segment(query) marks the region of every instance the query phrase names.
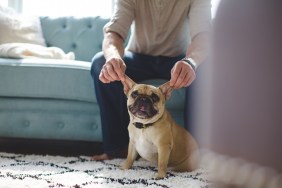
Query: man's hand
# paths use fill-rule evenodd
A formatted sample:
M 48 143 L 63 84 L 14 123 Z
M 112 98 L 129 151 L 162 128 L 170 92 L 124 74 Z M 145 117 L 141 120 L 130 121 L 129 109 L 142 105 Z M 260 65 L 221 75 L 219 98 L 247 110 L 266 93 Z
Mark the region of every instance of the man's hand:
M 170 86 L 176 89 L 189 86 L 195 79 L 196 75 L 194 70 L 191 66 L 191 65 L 184 61 L 179 60 L 174 66 L 171 71 L 171 75 Z M 192 58 L 193 60 L 197 62 L 196 67 L 200 65 L 202 62 L 206 61 L 209 51 L 210 36 L 209 32 L 201 32 L 194 37 L 187 51 L 186 56 Z
M 105 83 L 109 83 L 115 81 L 120 81 L 118 80 L 124 81 L 125 79 L 125 72 L 126 66 L 124 62 L 121 57 L 123 57 L 124 53 L 124 49 L 123 45 L 124 41 L 122 37 L 117 33 L 113 32 L 106 32 L 104 35 L 103 46 L 103 50 L 106 61 L 100 73 L 99 78 L 101 82 Z
M 109 58 L 111 59 L 107 60 L 102 69 L 99 76 L 100 81 L 104 83 L 108 83 L 119 80 L 124 81 L 125 79 L 125 72 L 126 66 L 124 62 L 121 58 Z
M 170 86 L 174 88 L 174 89 L 178 89 L 180 88 L 189 86 L 195 79 L 196 77 L 195 71 L 193 70 L 192 66 L 187 63 L 187 62 L 179 60 L 174 66 L 171 71 L 171 75 Z

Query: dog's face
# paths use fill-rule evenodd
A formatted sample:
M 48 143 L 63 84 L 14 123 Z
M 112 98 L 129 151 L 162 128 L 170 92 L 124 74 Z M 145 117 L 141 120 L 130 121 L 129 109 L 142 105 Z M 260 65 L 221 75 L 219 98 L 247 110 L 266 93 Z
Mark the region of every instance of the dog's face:
M 133 116 L 134 119 L 141 123 L 151 123 L 157 120 L 162 114 L 164 110 L 165 98 L 163 94 L 160 89 L 150 85 L 141 84 L 137 84 L 129 91 L 128 96 L 127 104 L 129 113 Z
M 162 115 L 164 111 L 165 107 L 165 102 L 169 95 L 171 91 L 167 92 L 169 87 L 169 84 L 165 84 L 159 87 L 155 87 L 151 85 L 141 84 L 137 84 L 131 80 L 127 80 L 129 90 L 124 92 L 126 93 L 128 99 L 127 102 L 128 111 L 130 116 L 131 121 L 136 122 L 147 124 L 148 123 L 153 123 L 159 119 Z

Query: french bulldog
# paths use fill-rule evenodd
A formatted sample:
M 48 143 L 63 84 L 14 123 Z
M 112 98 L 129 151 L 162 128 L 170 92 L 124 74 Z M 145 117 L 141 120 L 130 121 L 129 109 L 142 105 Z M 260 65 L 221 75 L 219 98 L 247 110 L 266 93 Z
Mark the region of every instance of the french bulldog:
M 124 86 L 124 91 L 127 97 L 127 105 L 130 121 L 128 128 L 130 141 L 129 142 L 127 159 L 121 167 L 123 169 L 129 169 L 139 154 L 142 158 L 156 164 L 158 168 L 156 179 L 161 179 L 166 177 L 168 167 L 175 171 L 181 172 L 194 170 L 196 166 L 197 151 L 198 147 L 197 143 L 190 133 L 176 123 L 168 112 L 165 107 L 165 102 L 170 96 L 173 89 L 170 86 L 168 82 L 159 87 L 143 84 L 137 84 L 132 80 L 127 75 L 125 81 L 122 82 Z

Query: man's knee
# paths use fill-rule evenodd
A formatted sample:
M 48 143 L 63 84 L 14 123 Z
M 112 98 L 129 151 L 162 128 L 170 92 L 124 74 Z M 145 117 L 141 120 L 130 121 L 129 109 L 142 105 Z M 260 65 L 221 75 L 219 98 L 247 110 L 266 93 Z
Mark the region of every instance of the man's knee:
M 91 73 L 92 77 L 95 77 L 99 76 L 100 72 L 102 68 L 105 63 L 105 59 L 103 53 L 104 52 L 98 52 L 98 54 L 97 52 L 93 58 L 92 57 Z

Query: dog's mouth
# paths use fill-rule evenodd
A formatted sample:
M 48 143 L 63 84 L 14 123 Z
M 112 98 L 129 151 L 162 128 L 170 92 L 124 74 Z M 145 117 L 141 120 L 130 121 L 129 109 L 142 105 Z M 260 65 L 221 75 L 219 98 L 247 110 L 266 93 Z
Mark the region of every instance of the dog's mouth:
M 154 107 L 152 102 L 149 97 L 142 97 L 138 99 L 137 99 L 133 104 L 129 106 L 129 111 L 136 117 L 143 119 L 147 119 L 151 118 L 157 114 L 158 112 Z

